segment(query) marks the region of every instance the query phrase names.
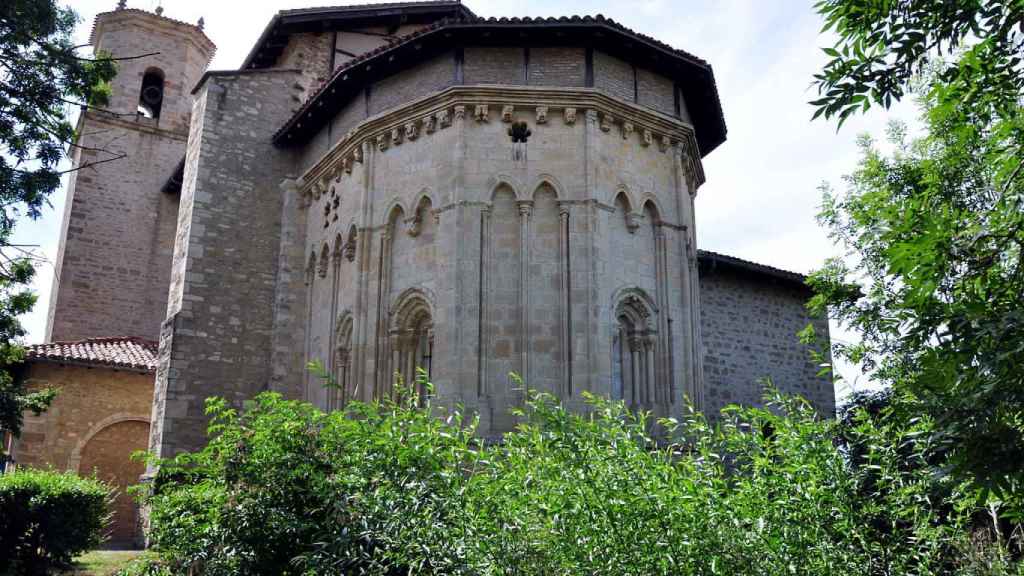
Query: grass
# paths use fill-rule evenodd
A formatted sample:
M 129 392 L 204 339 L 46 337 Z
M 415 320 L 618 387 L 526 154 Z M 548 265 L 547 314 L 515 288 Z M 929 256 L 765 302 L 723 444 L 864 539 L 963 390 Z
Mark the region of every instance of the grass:
M 96 550 L 85 554 L 77 558 L 74 570 L 69 573 L 78 576 L 112 576 L 129 562 L 144 552 L 140 551 Z

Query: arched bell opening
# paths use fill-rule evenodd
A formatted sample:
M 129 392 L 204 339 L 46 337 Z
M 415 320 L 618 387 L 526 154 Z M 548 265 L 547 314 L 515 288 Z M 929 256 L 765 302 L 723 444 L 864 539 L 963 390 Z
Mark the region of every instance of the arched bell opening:
M 148 68 L 143 76 L 137 112 L 139 116 L 146 118 L 157 120 L 160 116 L 164 95 L 164 89 L 165 81 L 163 71 L 157 68 Z

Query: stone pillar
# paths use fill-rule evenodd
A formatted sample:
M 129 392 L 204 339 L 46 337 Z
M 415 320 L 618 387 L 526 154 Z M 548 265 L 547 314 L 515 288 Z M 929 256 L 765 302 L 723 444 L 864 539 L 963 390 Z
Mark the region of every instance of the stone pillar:
M 631 336 L 629 342 L 631 354 L 631 399 L 630 406 L 636 409 L 642 402 L 642 385 L 640 363 L 640 359 L 642 347 L 639 337 L 635 336 Z
M 654 409 L 657 403 L 655 385 L 655 357 L 654 353 L 655 349 L 654 343 L 654 339 L 650 334 L 643 339 L 645 365 L 646 371 L 646 387 L 647 391 L 646 395 L 648 408 Z
M 563 202 L 559 204 L 560 226 L 560 236 L 559 245 L 561 302 L 560 313 L 562 374 L 563 398 L 568 399 L 572 397 L 573 393 L 571 377 L 572 349 L 570 294 L 571 285 L 570 280 L 569 205 Z
M 520 312 L 520 350 L 521 354 L 520 375 L 527 390 L 531 386 L 529 370 L 529 311 L 530 307 L 529 294 L 529 277 L 528 270 L 530 259 L 530 217 L 532 206 L 532 201 L 521 201 L 518 203 L 520 216 L 520 253 L 521 263 L 519 308 Z
M 487 394 L 488 377 L 486 356 L 492 349 L 489 339 L 491 334 L 490 323 L 490 313 L 488 303 L 490 288 L 488 272 L 490 265 L 493 260 L 490 252 L 491 246 L 491 208 L 488 204 L 481 207 L 480 220 L 481 239 L 480 244 L 479 272 L 480 276 L 478 334 L 478 371 L 477 394 L 479 398 Z

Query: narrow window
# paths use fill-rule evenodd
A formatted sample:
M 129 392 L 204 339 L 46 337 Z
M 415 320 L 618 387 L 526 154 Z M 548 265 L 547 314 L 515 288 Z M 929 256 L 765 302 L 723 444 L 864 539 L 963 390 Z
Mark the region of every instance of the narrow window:
M 161 70 L 154 68 L 150 68 L 145 73 L 143 77 L 138 108 L 138 114 L 142 117 L 155 119 L 159 119 L 161 110 L 164 93 L 164 75 Z

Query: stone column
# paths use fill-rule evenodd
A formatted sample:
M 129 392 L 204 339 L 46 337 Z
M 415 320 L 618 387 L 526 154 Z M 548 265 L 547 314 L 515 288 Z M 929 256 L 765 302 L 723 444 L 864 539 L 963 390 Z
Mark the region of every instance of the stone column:
M 391 224 L 387 223 L 381 237 L 381 271 L 380 275 L 381 281 L 379 288 L 377 323 L 378 323 L 377 333 L 379 336 L 376 344 L 378 351 L 376 355 L 377 361 L 375 368 L 375 377 L 376 387 L 381 394 L 385 391 L 390 390 L 393 385 L 393 377 L 388 370 L 382 370 L 387 364 L 389 338 L 387 337 L 388 333 L 389 307 L 390 302 L 391 250 L 392 243 L 391 234 Z
M 388 375 L 386 382 L 388 383 L 385 394 L 393 398 L 394 394 L 393 388 L 395 383 L 396 373 L 400 373 L 403 365 L 401 332 L 396 329 L 390 332 L 389 343 L 390 341 L 391 360 L 386 367 L 385 371 Z M 381 394 L 382 398 L 385 395 Z
M 490 339 L 490 319 L 488 302 L 490 291 L 490 280 L 488 272 L 492 258 L 490 253 L 491 245 L 491 208 L 488 204 L 481 207 L 480 222 L 481 233 L 479 266 L 480 284 L 478 332 L 478 371 L 477 394 L 479 398 L 487 394 L 488 378 L 488 371 L 486 355 L 491 352 Z
M 649 335 L 643 339 L 646 374 L 647 398 L 647 406 L 652 409 L 656 407 L 657 401 L 655 383 L 655 349 L 653 336 Z
M 559 246 L 561 303 L 560 310 L 562 378 L 565 399 L 571 398 L 573 394 L 571 376 L 572 350 L 570 294 L 571 284 L 570 280 L 569 205 L 561 201 L 559 205 L 560 225 L 560 237 Z
M 529 275 L 528 271 L 530 260 L 530 217 L 532 206 L 532 201 L 519 201 L 520 225 L 520 253 L 521 263 L 520 286 L 520 343 L 521 361 L 520 368 L 521 372 L 520 376 L 523 380 L 526 390 L 531 386 L 529 370 L 529 311 L 530 307 L 529 296 Z
M 639 337 L 635 336 L 631 336 L 629 341 L 631 354 L 631 401 L 630 406 L 635 409 L 643 402 L 642 397 L 642 376 L 640 362 L 642 347 Z

